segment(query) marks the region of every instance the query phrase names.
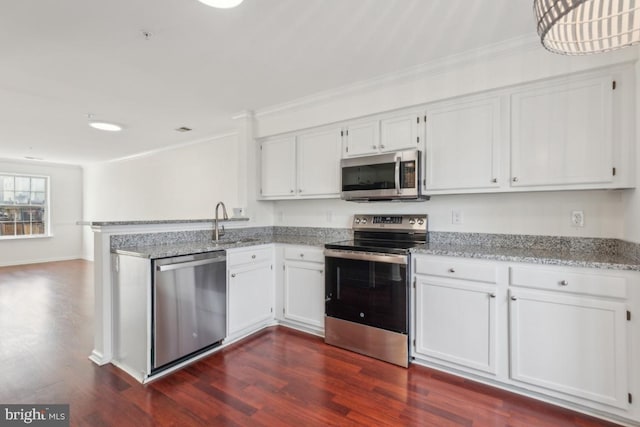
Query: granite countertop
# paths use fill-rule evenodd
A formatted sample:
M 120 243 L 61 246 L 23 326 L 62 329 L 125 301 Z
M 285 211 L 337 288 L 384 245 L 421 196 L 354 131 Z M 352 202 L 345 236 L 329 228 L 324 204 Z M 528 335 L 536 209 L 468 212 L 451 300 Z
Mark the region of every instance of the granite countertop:
M 185 220 L 146 220 L 124 221 L 77 221 L 76 224 L 79 225 L 96 227 L 119 226 L 129 226 L 152 225 L 177 224 L 204 223 L 213 223 L 215 219 L 189 219 Z M 219 223 L 240 222 L 246 222 L 251 219 L 247 217 L 232 217 L 227 219 L 219 219 Z
M 239 248 L 272 243 L 314 246 L 321 248 L 329 241 L 326 238 L 318 236 L 299 236 L 285 235 L 283 236 L 269 236 L 254 238 L 248 238 L 236 240 L 228 240 L 222 239 L 217 243 L 210 241 L 198 241 L 173 244 L 163 244 L 144 246 L 127 247 L 114 249 L 111 251 L 118 254 L 135 256 L 152 259 L 170 257 L 207 252 Z
M 514 235 L 495 235 L 487 234 L 431 232 L 429 236 L 430 243 L 413 248 L 412 253 L 512 262 L 617 270 L 640 271 L 640 245 L 609 239 Z M 111 237 L 112 252 L 152 259 L 239 248 L 273 243 L 312 246 L 323 248 L 326 243 L 341 241 L 351 237 L 351 230 L 347 229 L 313 228 L 309 227 L 255 227 L 257 228 L 233 229 L 227 230 L 227 235 L 215 244 L 211 239 L 211 230 L 160 233 L 132 234 Z
M 412 249 L 412 253 L 458 257 L 513 262 L 591 268 L 618 270 L 640 271 L 640 262 L 624 255 L 583 251 L 571 251 L 548 248 L 544 249 L 536 248 L 490 247 L 473 245 L 455 244 L 451 245 L 429 243 Z

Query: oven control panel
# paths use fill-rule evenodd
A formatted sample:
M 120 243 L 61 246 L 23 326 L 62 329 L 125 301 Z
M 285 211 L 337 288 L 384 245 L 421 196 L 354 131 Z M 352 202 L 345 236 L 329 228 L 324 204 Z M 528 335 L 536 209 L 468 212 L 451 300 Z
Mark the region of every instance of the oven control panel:
M 379 215 L 361 214 L 359 215 L 354 215 L 353 224 L 353 229 L 362 229 L 381 230 L 400 231 L 404 230 L 409 231 L 421 231 L 426 232 L 428 222 L 427 215 L 403 215 Z

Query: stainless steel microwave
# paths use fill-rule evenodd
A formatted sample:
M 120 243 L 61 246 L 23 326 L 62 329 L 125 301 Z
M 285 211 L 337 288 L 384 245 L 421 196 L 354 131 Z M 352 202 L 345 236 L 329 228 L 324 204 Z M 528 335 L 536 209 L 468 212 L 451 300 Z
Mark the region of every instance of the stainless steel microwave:
M 422 195 L 421 186 L 421 152 L 417 150 L 406 150 L 397 152 L 346 159 L 341 160 L 341 199 L 355 201 L 396 200 L 424 200 L 429 198 Z

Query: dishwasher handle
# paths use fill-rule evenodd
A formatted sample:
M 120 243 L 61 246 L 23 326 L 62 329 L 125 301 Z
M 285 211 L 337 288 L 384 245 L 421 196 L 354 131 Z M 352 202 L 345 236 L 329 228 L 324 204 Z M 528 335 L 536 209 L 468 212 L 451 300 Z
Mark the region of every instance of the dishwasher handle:
M 216 257 L 199 260 L 183 262 L 175 263 L 171 264 L 159 265 L 156 267 L 157 271 L 163 272 L 168 271 L 199 266 L 203 265 L 216 263 L 226 261 L 226 255 L 222 255 Z

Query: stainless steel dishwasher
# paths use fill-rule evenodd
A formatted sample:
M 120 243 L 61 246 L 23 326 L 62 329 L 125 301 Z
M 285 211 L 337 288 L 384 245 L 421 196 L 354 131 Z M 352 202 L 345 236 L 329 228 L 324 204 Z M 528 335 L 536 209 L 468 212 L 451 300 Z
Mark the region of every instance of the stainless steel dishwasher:
M 152 351 L 151 355 L 152 373 L 172 366 L 192 356 L 221 344 L 226 334 L 226 256 L 224 251 L 213 252 L 153 260 L 152 319 Z

